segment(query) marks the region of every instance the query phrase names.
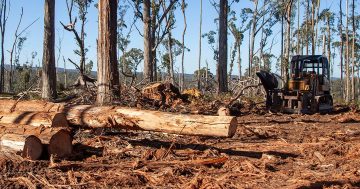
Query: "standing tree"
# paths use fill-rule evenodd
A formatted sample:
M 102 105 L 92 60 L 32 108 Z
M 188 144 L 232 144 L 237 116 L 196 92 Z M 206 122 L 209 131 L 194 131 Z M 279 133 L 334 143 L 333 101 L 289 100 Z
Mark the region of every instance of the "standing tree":
M 102 105 L 108 104 L 112 102 L 113 98 L 116 98 L 120 96 L 120 86 L 118 65 L 117 56 L 117 11 L 118 5 L 117 1 L 111 0 L 99 0 L 98 7 L 99 14 L 98 25 L 98 49 L 97 53 L 98 61 L 98 68 L 97 73 L 98 83 L 97 104 Z
M 290 42 L 291 34 L 291 16 L 292 12 L 293 0 L 289 0 L 286 5 L 286 17 L 285 15 L 286 20 L 286 24 L 287 28 L 286 33 L 286 40 L 285 57 L 284 59 L 285 63 L 284 68 L 285 74 L 284 72 L 285 80 L 286 81 L 287 81 L 289 76 L 289 72 L 288 74 L 289 69 L 290 51 L 291 46 Z
M 143 75 L 144 73 L 144 78 L 150 81 L 152 81 L 154 80 L 153 75 L 152 56 L 152 49 L 151 30 L 151 4 L 150 0 L 144 0 L 143 3 L 143 14 L 144 32 L 143 36 L 144 40 L 144 68 Z
M 340 84 L 341 82 L 340 89 L 340 93 L 344 98 L 343 75 L 343 54 L 344 48 L 343 31 L 343 24 L 342 19 L 343 15 L 342 8 L 342 0 L 340 0 L 339 7 L 340 10 L 339 15 L 339 23 L 338 28 L 340 39 Z
M 227 72 L 227 55 L 228 49 L 227 42 L 228 42 L 227 38 L 228 26 L 227 28 L 228 20 L 228 1 L 226 0 L 220 0 L 220 4 L 219 23 L 219 59 L 217 67 L 217 71 L 218 93 L 226 92 L 228 91 Z
M 0 11 L 0 23 L 1 41 L 1 51 L 0 76 L 0 93 L 4 92 L 5 82 L 5 51 L 4 47 L 5 37 L 6 27 L 7 21 L 9 17 L 10 8 L 10 4 L 8 0 L 1 0 Z
M 352 26 L 353 30 L 352 45 L 352 82 L 351 80 L 352 89 L 351 93 L 352 95 L 352 99 L 354 99 L 354 101 L 356 97 L 355 82 L 355 66 L 356 68 L 355 61 L 355 49 L 356 31 L 355 14 L 355 0 L 353 0 L 352 3 Z
M 202 46 L 202 23 L 203 7 L 203 0 L 200 0 L 200 14 L 199 31 L 199 49 L 198 66 L 198 70 L 202 69 L 201 68 L 201 62 Z M 198 72 L 197 77 L 197 87 L 200 91 L 201 85 L 200 87 L 201 81 L 201 77 L 200 72 Z
M 182 0 L 181 8 L 183 16 L 184 23 L 184 27 L 182 35 L 182 52 L 181 69 L 181 73 L 180 86 L 181 90 L 184 90 L 185 86 L 185 80 L 184 65 L 185 47 L 185 36 L 187 28 L 186 14 L 185 10 L 186 10 L 187 5 L 185 1 L 186 0 Z
M 349 0 L 346 0 L 346 32 L 345 30 L 346 38 L 346 55 L 345 59 L 346 79 L 346 98 L 345 96 L 346 103 L 349 103 L 350 101 L 350 80 L 349 59 L 349 46 L 350 48 L 349 39 L 349 9 Z
M 134 4 L 135 15 L 143 21 L 144 25 L 144 34 L 140 34 L 144 39 L 144 77 L 146 80 L 151 82 L 157 79 L 157 59 L 156 50 L 170 30 L 173 26 L 172 22 L 169 19 L 169 22 L 163 23 L 168 13 L 173 10 L 175 5 L 178 0 L 170 0 L 169 4 L 161 11 L 160 9 L 163 2 L 165 1 L 161 0 L 145 0 L 141 1 L 137 0 L 132 0 Z M 143 6 L 142 8 L 141 3 Z
M 54 24 L 55 18 L 55 0 L 45 0 L 45 4 L 44 25 L 44 35 L 43 50 L 42 83 L 42 98 L 48 100 L 52 100 L 57 98 L 56 85 L 56 77 L 55 54 L 55 22 Z

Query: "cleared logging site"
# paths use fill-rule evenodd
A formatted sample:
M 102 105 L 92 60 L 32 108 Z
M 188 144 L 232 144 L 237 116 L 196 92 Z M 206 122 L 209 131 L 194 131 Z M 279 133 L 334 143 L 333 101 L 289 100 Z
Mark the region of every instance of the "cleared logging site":
M 359 0 L 101 0 L 0 0 L 0 189 L 90 189 L 94 188 L 195 189 L 283 189 L 345 189 L 360 188 L 360 39 L 360 17 Z
M 137 107 L 81 105 L 74 104 L 75 100 L 64 103 L 56 103 L 34 100 L 27 101 L 9 100 L 1 100 L 0 114 L 1 152 L 0 160 L 2 176 L 0 186 L 5 187 L 28 188 L 84 188 L 88 187 L 101 188 L 121 187 L 128 188 L 293 188 L 359 188 L 360 166 L 360 115 L 358 110 L 345 106 L 335 106 L 331 114 L 315 114 L 309 115 L 274 113 L 267 111 L 265 105 L 248 101 L 236 101 L 226 98 L 221 101 L 207 101 L 202 98 L 192 97 L 172 91 L 155 92 L 162 89 L 144 89 Z M 158 110 L 154 110 L 156 103 L 166 105 Z

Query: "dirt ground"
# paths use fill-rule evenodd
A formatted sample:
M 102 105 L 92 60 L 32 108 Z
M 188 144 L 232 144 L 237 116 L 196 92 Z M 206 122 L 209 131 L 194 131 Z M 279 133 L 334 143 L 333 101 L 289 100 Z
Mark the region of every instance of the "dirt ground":
M 10 154 L 1 154 L 0 163 L 1 169 L 0 188 L 183 188 L 283 188 L 360 188 L 360 123 L 354 120 L 337 121 L 348 115 L 340 111 L 330 115 L 294 115 L 263 113 L 243 114 L 238 119 L 239 124 L 236 135 L 232 138 L 224 139 L 207 137 L 181 136 L 156 133 L 135 131 L 99 130 L 95 132 L 80 130 L 76 131 L 74 141 L 74 155 L 69 159 L 60 161 L 52 157 L 50 161 L 27 161 L 16 155 Z

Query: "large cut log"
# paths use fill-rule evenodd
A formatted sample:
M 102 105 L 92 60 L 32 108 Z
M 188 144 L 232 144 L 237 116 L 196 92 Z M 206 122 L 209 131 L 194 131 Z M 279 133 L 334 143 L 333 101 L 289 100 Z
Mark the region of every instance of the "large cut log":
M 112 127 L 116 127 L 134 130 L 143 130 L 161 132 L 188 135 L 215 136 L 218 137 L 230 137 L 235 134 L 237 126 L 237 121 L 235 117 L 225 116 L 212 116 L 194 115 L 176 114 L 128 108 L 116 107 L 97 107 L 86 105 L 79 105 L 66 108 L 64 112 L 70 125 L 93 128 Z
M 32 113 L 28 112 L 24 114 L 32 114 L 47 115 L 42 112 L 50 112 L 49 115 L 51 115 L 58 111 L 64 113 L 70 125 L 91 128 L 114 127 L 119 127 L 127 129 L 140 130 L 144 130 L 162 132 L 189 135 L 216 136 L 221 137 L 230 137 L 234 135 L 236 131 L 237 123 L 236 118 L 228 116 L 223 116 L 219 117 L 215 116 L 189 115 L 173 114 L 169 113 L 143 110 L 118 107 L 98 107 L 86 105 L 82 105 L 67 107 L 64 108 L 64 104 L 48 103 L 41 101 L 20 101 L 16 106 L 15 110 L 32 111 L 31 106 L 34 107 L 33 111 L 38 111 L 43 113 Z M 0 123 L 6 123 L 1 120 L 12 119 L 11 123 L 18 123 L 20 117 L 24 121 L 20 124 L 28 124 L 34 122 L 32 125 L 38 125 L 35 120 L 31 121 L 25 121 L 29 119 L 23 119 L 20 115 L 25 113 L 13 112 L 9 119 L 5 113 L 0 113 Z M 1 102 L 7 102 L 9 104 L 7 99 Z M 45 124 L 43 125 L 50 126 L 49 124 Z
M 43 152 L 43 146 L 40 139 L 37 137 L 33 135 L 10 134 L 9 134 L 4 134 L 0 139 L 1 152 L 2 151 L 12 151 L 19 152 L 22 157 L 32 160 L 39 160 Z
M 64 109 L 64 104 L 60 103 L 53 103 L 44 101 L 36 100 L 26 101 L 6 100 L 0 100 L 0 112 L 9 112 L 20 111 L 24 111 L 29 112 L 27 111 L 50 112 L 60 112 Z
M 69 126 L 67 120 L 65 116 L 65 114 L 61 113 L 52 112 L 46 113 L 48 112 L 29 112 L 31 111 L 20 112 L 16 112 L 8 113 L 4 112 L 0 112 L 0 124 L 19 124 L 24 125 L 39 126 L 44 125 L 42 126 L 53 127 L 67 127 Z
M 38 150 L 40 150 L 37 143 L 32 141 L 36 140 L 33 138 L 36 137 L 40 140 L 40 143 L 46 146 L 45 152 L 49 155 L 53 155 L 62 158 L 69 156 L 72 152 L 73 147 L 72 144 L 72 138 L 71 134 L 67 129 L 61 128 L 51 128 L 43 126 L 36 127 L 24 125 L 0 124 L 0 132 L 2 136 L 0 140 L 1 140 L 1 145 L 7 147 L 16 151 L 22 151 L 23 157 L 27 157 L 29 152 L 34 152 L 34 153 Z M 29 136 L 33 136 L 29 142 L 30 143 L 25 143 Z M 35 159 L 36 155 L 32 155 L 32 159 Z M 20 144 L 17 147 L 16 144 Z M 40 148 L 44 148 L 43 146 Z

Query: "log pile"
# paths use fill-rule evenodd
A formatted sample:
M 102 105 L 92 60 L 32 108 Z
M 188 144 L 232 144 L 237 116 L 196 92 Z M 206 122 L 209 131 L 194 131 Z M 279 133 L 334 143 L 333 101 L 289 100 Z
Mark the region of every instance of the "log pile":
M 65 128 L 53 128 L 42 126 L 37 127 L 25 125 L 1 124 L 0 127 L 0 145 L 2 151 L 11 151 L 20 152 L 21 157 L 27 158 L 32 160 L 36 160 L 40 159 L 42 155 L 48 156 L 52 155 L 57 157 L 62 158 L 66 157 L 70 155 L 72 151 L 72 137 L 69 130 Z

